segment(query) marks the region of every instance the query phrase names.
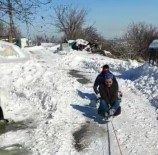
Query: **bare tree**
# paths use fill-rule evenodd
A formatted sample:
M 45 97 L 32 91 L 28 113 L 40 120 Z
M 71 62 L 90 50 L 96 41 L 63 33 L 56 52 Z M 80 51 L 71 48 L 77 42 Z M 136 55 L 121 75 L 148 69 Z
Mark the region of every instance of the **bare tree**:
M 130 26 L 128 28 L 127 32 L 124 37 L 127 42 L 128 46 L 128 49 L 133 57 L 139 56 L 144 58 L 145 59 L 147 58 L 148 48 L 149 44 L 155 39 L 158 38 L 158 33 L 157 28 L 150 24 L 146 24 L 146 23 L 141 22 L 136 24 L 134 23 L 130 24 Z
M 0 35 L 1 37 L 5 36 L 6 32 L 6 25 L 4 23 L 0 22 Z
M 1 22 L 0 23 L 0 38 L 4 39 L 8 39 L 10 31 L 10 29 L 8 25 Z M 12 30 L 13 29 L 12 37 L 14 38 L 18 38 L 22 36 L 21 32 L 18 28 L 18 27 L 13 26 Z
M 33 19 L 35 18 L 34 16 L 37 9 L 41 7 L 41 5 L 45 5 L 51 3 L 52 0 L 45 0 L 45 2 L 43 2 L 39 0 L 27 0 L 29 1 L 23 0 L 0 0 L 0 21 L 1 21 L 9 25 L 10 29 L 10 41 L 12 41 L 12 34 L 14 30 L 14 19 L 19 20 L 21 22 L 28 24 L 32 24 Z
M 13 25 L 12 29 L 13 33 L 12 31 L 12 37 L 14 38 L 18 38 L 22 37 L 22 35 L 21 31 L 18 27 L 18 26 Z M 5 28 L 8 29 L 6 31 L 6 35 L 9 36 L 10 32 L 10 28 L 9 27 Z
M 46 42 L 46 39 L 44 35 L 38 35 L 34 37 L 36 38 L 35 39 L 37 43 Z
M 106 40 L 102 37 L 104 36 L 102 36 L 98 33 L 96 28 L 92 25 L 93 26 L 89 26 L 83 29 L 83 33 L 84 37 L 87 41 L 92 42 L 95 40 L 102 41 L 102 42 Z
M 82 29 L 85 23 L 86 19 L 85 20 L 87 13 L 85 9 L 78 9 L 74 7 L 70 6 L 69 7 L 61 5 L 54 9 L 55 11 L 56 16 L 55 19 L 55 25 L 59 32 L 65 33 L 64 34 L 67 40 L 72 39 L 76 39 L 82 36 L 83 34 Z

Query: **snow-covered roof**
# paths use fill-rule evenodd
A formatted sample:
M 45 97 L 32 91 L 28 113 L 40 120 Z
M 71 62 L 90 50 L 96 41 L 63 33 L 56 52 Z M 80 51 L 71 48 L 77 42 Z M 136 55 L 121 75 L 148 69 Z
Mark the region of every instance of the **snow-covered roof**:
M 158 39 L 157 39 L 153 41 L 152 42 L 149 46 L 149 48 L 158 48 Z

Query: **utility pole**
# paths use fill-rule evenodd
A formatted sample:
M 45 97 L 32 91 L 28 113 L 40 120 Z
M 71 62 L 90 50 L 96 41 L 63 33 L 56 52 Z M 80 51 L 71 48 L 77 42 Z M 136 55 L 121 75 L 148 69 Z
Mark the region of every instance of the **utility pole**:
M 13 15 L 12 4 L 11 0 L 7 0 L 8 5 L 8 9 L 9 21 L 9 26 L 10 26 L 9 30 L 10 28 L 9 33 L 9 42 L 11 42 L 12 44 L 13 40 Z

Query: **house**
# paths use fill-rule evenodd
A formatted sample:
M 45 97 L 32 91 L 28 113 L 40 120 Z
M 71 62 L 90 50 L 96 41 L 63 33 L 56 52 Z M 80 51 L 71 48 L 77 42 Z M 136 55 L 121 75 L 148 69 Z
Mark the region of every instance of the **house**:
M 158 39 L 154 40 L 153 40 L 149 46 L 149 63 L 152 63 L 153 66 L 156 62 L 158 65 Z
M 22 48 L 30 46 L 32 43 L 30 42 L 32 41 L 26 38 L 18 38 L 20 39 L 16 39 L 15 45 L 16 45 Z

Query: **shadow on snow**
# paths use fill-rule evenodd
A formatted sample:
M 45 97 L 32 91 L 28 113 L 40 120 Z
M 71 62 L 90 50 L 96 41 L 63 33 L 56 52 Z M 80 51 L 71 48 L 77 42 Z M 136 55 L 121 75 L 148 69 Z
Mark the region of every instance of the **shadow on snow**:
M 84 116 L 100 124 L 103 124 L 107 122 L 102 118 L 104 117 L 102 117 L 97 114 L 96 103 L 96 95 L 93 93 L 83 93 L 83 92 L 78 90 L 78 93 L 81 98 L 85 99 L 89 99 L 90 101 L 89 105 L 83 105 L 75 104 L 71 104 L 72 107 L 77 110 L 81 112 L 82 112 L 83 116 Z

